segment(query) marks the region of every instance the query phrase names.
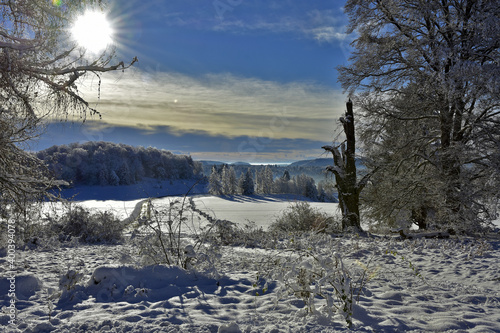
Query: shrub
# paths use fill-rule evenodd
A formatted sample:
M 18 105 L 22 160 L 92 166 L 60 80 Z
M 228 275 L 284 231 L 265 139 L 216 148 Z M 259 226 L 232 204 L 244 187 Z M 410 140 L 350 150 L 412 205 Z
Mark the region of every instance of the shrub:
M 305 236 L 293 237 L 285 248 L 272 250 L 260 260 L 256 282 L 253 287 L 259 286 L 265 282 L 263 293 L 267 290 L 267 286 L 277 284 L 273 289 L 276 293 L 275 302 L 283 302 L 291 297 L 302 301 L 304 306 L 295 314 L 299 317 L 311 316 L 326 316 L 331 319 L 335 316 L 341 316 L 348 327 L 352 327 L 353 312 L 361 294 L 366 291 L 366 283 L 375 276 L 377 269 L 370 268 L 371 258 L 364 264 L 358 261 L 347 263 L 343 257 L 342 241 L 326 234 L 313 234 Z
M 269 229 L 270 231 L 293 232 L 303 232 L 314 231 L 318 232 L 333 231 L 337 231 L 341 230 L 340 224 L 332 217 L 325 213 L 321 212 L 317 209 L 312 207 L 308 202 L 298 202 L 291 205 L 270 225 Z
M 120 220 L 117 219 L 112 212 L 108 211 L 102 212 L 93 212 L 80 206 L 70 207 L 68 212 L 62 215 L 54 227 L 59 234 L 60 239 L 64 241 L 70 240 L 77 237 L 81 243 L 115 243 L 121 241 L 124 227 Z
M 203 229 L 203 224 L 208 224 L 205 214 L 200 214 L 196 208 L 193 201 L 185 196 L 183 199 L 175 199 L 164 205 L 157 205 L 150 199 L 143 207 L 143 212 L 139 220 L 140 225 L 134 230 L 134 238 L 145 265 L 158 265 L 162 264 L 179 266 L 185 269 L 193 269 L 202 270 L 218 275 L 214 265 L 219 256 L 216 246 L 207 246 L 208 233 L 215 232 L 214 227 L 207 230 Z
M 247 221 L 242 227 L 236 224 L 226 220 L 219 220 L 215 219 L 205 228 L 210 232 L 206 232 L 207 242 L 218 245 L 229 246 L 240 246 L 250 248 L 275 248 L 277 245 L 277 237 L 280 237 L 275 233 L 267 232 L 261 227 L 256 226 L 255 222 Z
M 15 228 L 15 233 L 9 234 L 12 238 L 10 239 L 17 247 L 22 248 L 26 247 L 31 248 L 42 246 L 46 246 L 54 235 L 52 231 L 47 225 L 44 220 L 44 214 L 43 209 L 44 203 L 34 201 L 23 203 L 22 207 L 4 207 L 3 211 L 0 211 L 0 248 L 7 246 L 7 230 L 9 225 Z

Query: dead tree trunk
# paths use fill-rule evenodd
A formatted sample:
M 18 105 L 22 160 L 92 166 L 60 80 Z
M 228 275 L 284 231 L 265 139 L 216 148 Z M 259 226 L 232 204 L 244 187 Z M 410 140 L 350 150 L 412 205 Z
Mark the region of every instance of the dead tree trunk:
M 346 138 L 344 142 L 337 146 L 323 146 L 322 148 L 333 154 L 333 166 L 328 166 L 327 171 L 332 172 L 335 176 L 339 199 L 339 203 L 342 213 L 342 226 L 343 230 L 352 227 L 361 231 L 359 208 L 359 196 L 361 191 L 365 186 L 367 179 L 366 175 L 358 184 L 357 177 L 357 173 L 355 155 L 355 130 L 353 108 L 351 100 L 346 103 L 347 109 L 345 116 L 340 118 Z

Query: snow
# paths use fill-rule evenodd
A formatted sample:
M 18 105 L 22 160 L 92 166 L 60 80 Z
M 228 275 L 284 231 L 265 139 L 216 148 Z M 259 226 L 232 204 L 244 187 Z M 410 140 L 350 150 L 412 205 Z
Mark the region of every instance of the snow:
M 280 285 L 275 279 L 261 277 L 263 264 L 272 268 L 276 258 L 283 254 L 276 250 L 230 246 L 221 247 L 221 259 L 216 272 L 187 270 L 165 266 L 140 266 L 136 247 L 127 242 L 116 245 L 74 245 L 46 250 L 16 250 L 17 327 L 8 326 L 8 297 L 0 298 L 0 330 L 4 332 L 281 332 L 331 332 L 348 331 L 345 321 L 338 315 L 330 317 L 320 312 L 304 316 L 304 302 L 292 295 L 277 296 Z M 364 237 L 348 236 L 336 238 L 324 235 L 303 239 L 314 248 L 333 258 L 335 253 L 341 256 L 345 266 L 352 270 L 366 267 L 370 277 L 354 305 L 352 330 L 367 332 L 391 332 L 398 331 L 421 332 L 500 332 L 500 239 L 497 234 L 480 241 L 469 238 L 397 240 L 391 237 Z M 215 197 L 198 195 L 194 197 L 198 208 L 211 209 L 218 218 L 244 223 L 249 219 L 264 227 L 291 202 L 304 199 L 283 196 Z M 83 201 L 82 205 L 99 209 L 112 209 L 125 218 L 142 200 Z M 6 296 L 9 288 L 7 257 L 0 257 L 0 293 Z M 314 207 L 331 213 L 336 210 L 336 204 L 311 203 Z M 320 298 L 314 300 L 318 309 L 326 303 Z M 164 197 L 157 202 L 170 200 Z
M 194 201 L 197 208 L 205 212 L 213 214 L 217 219 L 228 220 L 242 226 L 250 222 L 254 222 L 256 227 L 263 227 L 265 230 L 271 222 L 293 203 L 301 201 L 308 201 L 311 206 L 319 210 L 333 215 L 340 214 L 337 203 L 312 202 L 309 198 L 293 195 L 288 195 L 244 196 L 240 195 L 216 197 L 216 196 L 199 195 L 194 197 Z M 172 198 L 166 198 L 157 201 L 161 203 L 170 200 Z

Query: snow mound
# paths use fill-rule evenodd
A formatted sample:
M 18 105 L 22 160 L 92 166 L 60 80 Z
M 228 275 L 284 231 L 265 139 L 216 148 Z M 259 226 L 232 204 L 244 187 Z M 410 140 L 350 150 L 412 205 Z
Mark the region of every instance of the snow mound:
M 232 322 L 230 323 L 221 325 L 218 330 L 218 333 L 241 333 L 241 331 L 239 327 L 236 323 Z
M 177 267 L 157 266 L 149 266 L 142 268 L 136 268 L 128 266 L 115 267 L 103 266 L 96 269 L 93 273 L 84 290 L 85 293 L 94 297 L 97 302 L 112 302 L 122 301 L 130 303 L 135 303 L 145 300 L 153 302 L 164 300 L 168 300 L 174 297 L 178 297 L 184 294 L 192 294 L 201 292 L 212 293 L 217 289 L 217 281 L 199 274 L 190 273 Z
M 15 275 L 14 279 L 10 278 L 7 273 L 7 276 L 0 278 L 0 293 L 5 296 L 9 295 L 9 290 L 14 290 L 11 287 L 11 282 L 14 282 L 15 286 L 15 295 L 18 300 L 27 300 L 43 287 L 43 285 L 41 281 L 33 275 L 29 274 L 25 274 Z

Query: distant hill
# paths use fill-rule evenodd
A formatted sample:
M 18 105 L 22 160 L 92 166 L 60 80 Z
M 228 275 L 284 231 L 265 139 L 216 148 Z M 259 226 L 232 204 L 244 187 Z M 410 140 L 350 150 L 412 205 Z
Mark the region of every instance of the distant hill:
M 202 165 L 192 160 L 191 156 L 172 154 L 171 152 L 150 147 L 135 147 L 123 144 L 117 144 L 109 142 L 87 142 L 65 145 L 54 146 L 38 152 L 36 156 L 44 162 L 57 178 L 67 181 L 75 185 L 90 185 L 111 186 L 136 184 L 146 178 L 165 180 L 192 179 L 201 176 L 202 170 Z
M 210 166 L 215 165 L 219 166 L 221 165 L 228 164 L 223 162 L 218 161 L 204 160 L 200 160 L 202 161 L 197 161 L 199 162 L 204 166 Z M 251 166 L 251 164 L 247 162 L 235 162 L 233 163 L 229 163 L 229 165 L 240 166 Z
M 333 158 L 317 158 L 319 159 L 307 160 L 303 160 L 292 163 L 288 166 L 293 167 L 325 167 L 333 164 Z
M 204 166 L 221 165 L 226 164 L 223 162 L 218 161 L 204 160 L 199 160 L 198 162 L 202 164 Z

